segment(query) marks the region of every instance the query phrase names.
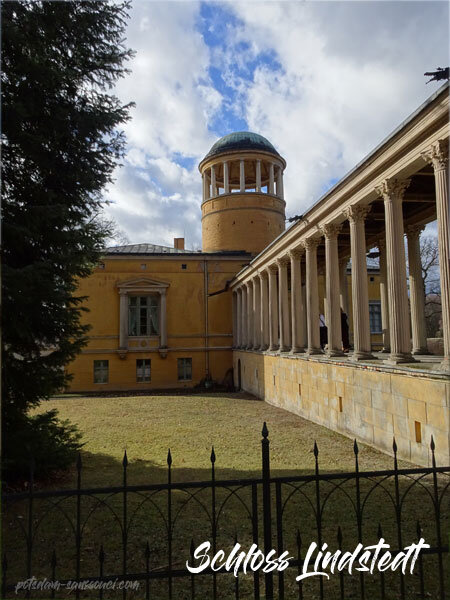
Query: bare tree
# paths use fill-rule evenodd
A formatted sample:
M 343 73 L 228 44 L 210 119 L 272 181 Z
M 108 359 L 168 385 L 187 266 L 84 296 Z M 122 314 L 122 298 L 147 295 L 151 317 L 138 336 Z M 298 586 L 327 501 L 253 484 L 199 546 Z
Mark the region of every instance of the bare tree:
M 429 235 L 421 238 L 420 243 L 420 251 L 425 294 L 425 310 L 427 333 L 427 337 L 438 337 L 439 332 L 442 312 L 441 305 L 441 294 L 439 270 L 439 261 L 438 242 L 437 237 Z

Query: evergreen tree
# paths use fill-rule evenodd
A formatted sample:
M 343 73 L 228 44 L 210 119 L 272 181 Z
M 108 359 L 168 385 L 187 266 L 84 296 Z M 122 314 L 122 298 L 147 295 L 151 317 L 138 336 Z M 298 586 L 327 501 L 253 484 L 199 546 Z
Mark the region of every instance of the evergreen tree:
M 126 72 L 125 63 L 133 53 L 124 46 L 123 38 L 130 5 L 128 1 L 66 0 L 61 2 L 21 0 L 2 2 L 2 90 L 3 248 L 2 269 L 3 455 L 10 473 L 20 474 L 31 452 L 42 469 L 65 466 L 80 442 L 72 426 L 58 422 L 54 410 L 38 418 L 29 416 L 29 410 L 65 387 L 69 380 L 64 368 L 76 356 L 86 342 L 87 326 L 81 323 L 82 298 L 77 295 L 77 279 L 88 276 L 98 260 L 108 232 L 99 217 L 104 203 L 102 192 L 124 152 L 125 138 L 118 126 L 128 120 L 130 105 L 123 105 L 110 89 Z

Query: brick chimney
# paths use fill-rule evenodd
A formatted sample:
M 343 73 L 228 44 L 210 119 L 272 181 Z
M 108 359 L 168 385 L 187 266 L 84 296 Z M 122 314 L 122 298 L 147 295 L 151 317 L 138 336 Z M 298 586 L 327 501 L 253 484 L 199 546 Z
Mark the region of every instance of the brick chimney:
M 184 250 L 185 248 L 185 242 L 184 238 L 174 238 L 174 247 L 175 249 Z

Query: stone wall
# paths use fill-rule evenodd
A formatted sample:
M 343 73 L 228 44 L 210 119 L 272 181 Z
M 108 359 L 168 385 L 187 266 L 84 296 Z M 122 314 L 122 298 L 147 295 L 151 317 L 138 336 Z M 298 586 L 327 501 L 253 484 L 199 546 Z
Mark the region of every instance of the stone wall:
M 244 351 L 233 351 L 235 385 L 239 386 L 239 372 L 243 389 L 272 404 L 290 411 L 312 421 L 349 436 L 354 437 L 392 454 L 392 442 L 395 435 L 399 457 L 421 465 L 431 465 L 430 436 L 435 440 L 437 465 L 450 465 L 449 439 L 450 427 L 450 381 L 419 372 L 388 370 L 381 366 L 352 365 L 332 360 L 327 361 L 297 356 L 280 356 L 275 354 Z

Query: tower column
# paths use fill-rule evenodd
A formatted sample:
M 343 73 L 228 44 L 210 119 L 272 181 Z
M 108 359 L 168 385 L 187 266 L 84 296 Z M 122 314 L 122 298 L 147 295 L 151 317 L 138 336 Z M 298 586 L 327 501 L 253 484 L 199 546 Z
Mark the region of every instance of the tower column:
M 274 194 L 274 165 L 271 161 L 269 164 L 269 186 L 268 191 L 270 194 Z
M 241 329 L 242 325 L 241 316 L 241 303 L 242 297 L 241 288 L 237 288 L 236 319 L 237 334 L 236 337 L 236 347 L 239 348 L 241 347 Z
M 237 292 L 233 290 L 232 295 L 232 347 L 236 349 L 237 343 L 236 344 L 237 339 Z
M 322 228 L 325 238 L 326 268 L 326 314 L 328 337 L 328 341 L 327 356 L 339 356 L 343 355 L 342 348 L 342 334 L 340 304 L 339 266 L 338 247 L 338 235 L 342 228 L 342 224 L 325 224 Z
M 268 282 L 267 273 L 264 271 L 259 274 L 260 284 L 260 293 L 261 297 L 260 310 L 261 308 L 260 317 L 260 350 L 266 350 L 269 346 L 269 305 Z
M 371 347 L 368 290 L 366 252 L 365 229 L 364 221 L 369 210 L 369 207 L 357 205 L 348 208 L 345 213 L 350 223 L 351 249 L 352 271 L 352 296 L 354 351 L 352 355 L 352 360 L 357 361 L 372 358 Z
M 388 296 L 387 275 L 386 252 L 386 241 L 384 237 L 378 241 L 378 246 L 380 253 L 379 264 L 380 262 L 380 287 L 381 309 L 382 332 L 383 338 L 383 346 L 382 353 L 390 353 L 390 340 L 389 317 L 389 303 Z
M 277 195 L 280 199 L 284 199 L 283 179 L 283 175 L 282 168 L 278 166 L 277 173 L 277 190 L 276 188 Z
M 256 192 L 261 193 L 261 160 L 257 159 L 256 162 L 255 168 L 256 174 Z
M 292 336 L 291 352 L 295 353 L 303 351 L 305 346 L 305 332 L 303 327 L 304 317 L 304 310 L 301 279 L 301 258 L 302 252 L 298 249 L 290 250 L 291 270 L 291 338 Z
M 319 301 L 318 284 L 317 261 L 317 247 L 320 242 L 320 238 L 308 238 L 303 242 L 306 252 L 306 291 L 307 313 L 307 331 L 308 347 L 307 351 L 308 355 L 321 354 L 319 330 Z
M 217 195 L 217 189 L 216 178 L 215 167 L 213 164 L 211 167 L 211 186 L 212 190 L 211 191 L 212 197 L 216 197 Z
M 441 139 L 432 145 L 427 152 L 423 154 L 423 158 L 431 163 L 434 169 L 436 196 L 436 201 L 438 232 L 439 266 L 440 270 L 441 292 L 442 324 L 444 343 L 444 358 L 441 364 L 441 369 L 450 373 L 450 229 L 448 183 L 448 146 Z
M 269 350 L 274 352 L 278 347 L 278 332 L 279 324 L 278 320 L 277 281 L 276 276 L 277 270 L 277 266 L 274 264 L 269 266 L 268 271 L 269 302 Z
M 389 313 L 391 352 L 387 362 L 393 364 L 405 362 L 412 362 L 411 349 L 411 331 L 408 304 L 408 297 L 406 273 L 406 262 L 404 242 L 404 231 L 402 203 L 405 190 L 409 184 L 410 180 L 401 181 L 394 179 L 386 179 L 375 189 L 384 200 L 386 236 Z
M 226 194 L 230 192 L 229 183 L 229 168 L 228 161 L 224 161 L 223 164 L 223 168 L 224 188 L 224 193 L 226 193 Z
M 242 158 L 240 161 L 240 190 L 241 192 L 245 192 L 245 162 Z
M 257 350 L 260 348 L 261 340 L 260 331 L 261 333 L 261 325 L 260 321 L 261 313 L 261 297 L 260 280 L 258 276 L 253 278 L 253 349 Z
M 279 286 L 278 290 L 279 294 L 279 317 L 280 339 L 280 343 L 279 348 L 280 352 L 285 352 L 291 349 L 290 336 L 289 307 L 287 267 L 289 263 L 288 257 L 284 257 L 277 260 L 279 282 Z
M 204 201 L 209 199 L 210 197 L 210 193 L 208 177 L 208 176 L 205 170 L 202 175 L 203 187 L 203 199 Z
M 425 295 L 420 250 L 420 235 L 424 228 L 423 226 L 410 226 L 406 228 L 408 252 L 410 299 L 411 324 L 412 334 L 412 354 L 428 354 L 425 314 Z

